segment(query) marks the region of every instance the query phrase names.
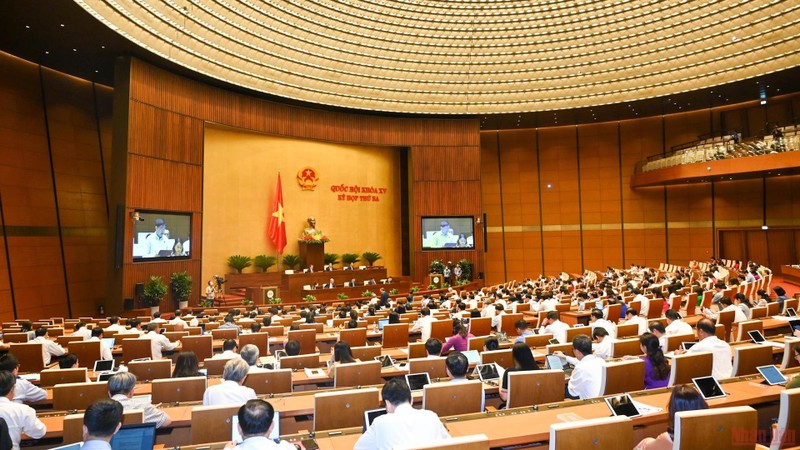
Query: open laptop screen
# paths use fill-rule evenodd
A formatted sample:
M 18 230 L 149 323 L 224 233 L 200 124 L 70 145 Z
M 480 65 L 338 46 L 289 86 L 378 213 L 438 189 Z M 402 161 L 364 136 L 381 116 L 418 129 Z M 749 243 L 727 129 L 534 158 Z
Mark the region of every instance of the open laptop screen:
M 363 432 L 366 432 L 369 427 L 377 417 L 387 414 L 386 408 L 380 408 L 378 409 L 368 410 L 364 412 L 364 419 Z
M 386 319 L 378 319 L 378 326 L 379 330 L 383 331 L 385 324 L 386 326 L 389 322 L 389 320 L 388 318 Z
M 141 424 L 124 425 L 120 429 L 112 438 L 110 444 L 113 449 L 140 450 L 152 450 L 155 443 L 156 427 L 156 423 L 145 423 Z

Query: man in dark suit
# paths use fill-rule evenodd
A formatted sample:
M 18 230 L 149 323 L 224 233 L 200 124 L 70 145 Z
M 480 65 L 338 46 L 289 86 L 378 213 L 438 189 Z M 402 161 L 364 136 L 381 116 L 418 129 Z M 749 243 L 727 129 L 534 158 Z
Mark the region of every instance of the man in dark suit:
M 333 278 L 330 278 L 328 283 L 325 284 L 324 283 L 323 288 L 330 289 L 328 288 L 333 288 L 335 287 L 335 283 Z
M 383 309 L 384 308 L 389 306 L 390 295 L 384 288 L 380 288 L 380 305 Z

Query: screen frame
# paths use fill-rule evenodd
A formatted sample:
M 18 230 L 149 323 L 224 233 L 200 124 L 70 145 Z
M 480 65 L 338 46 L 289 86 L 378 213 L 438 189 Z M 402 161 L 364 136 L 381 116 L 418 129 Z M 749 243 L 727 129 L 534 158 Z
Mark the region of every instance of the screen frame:
M 416 392 L 424 390 L 424 386 L 431 384 L 429 374 L 426 372 L 418 372 L 420 373 L 406 374 L 404 376 L 407 384 L 412 392 Z M 424 377 L 426 381 L 419 389 L 414 389 L 412 386 L 411 379 L 422 378 Z
M 165 261 L 186 260 L 191 260 L 193 257 L 191 247 L 188 255 L 180 256 L 168 256 L 164 257 L 160 256 L 150 257 L 139 257 L 133 256 L 133 241 L 130 241 L 125 244 L 131 249 L 131 259 L 133 263 L 161 262 Z M 189 211 L 154 210 L 145 209 L 137 209 L 136 212 L 149 215 L 160 215 L 183 216 L 187 218 L 189 222 L 190 238 L 191 241 L 191 232 L 193 229 L 193 212 Z M 135 223 L 132 228 L 132 238 L 135 238 L 137 233 L 136 228 L 137 224 Z M 166 226 L 170 226 L 168 222 Z
M 706 376 L 704 377 L 697 377 L 692 379 L 692 383 L 704 399 L 707 400 L 726 397 L 728 395 L 722 388 L 718 380 L 712 376 Z M 711 395 L 707 396 L 701 386 L 701 381 L 705 382 L 708 380 L 712 380 L 715 385 L 718 389 L 721 394 L 717 395 Z
M 788 381 L 785 375 L 782 374 L 778 368 L 773 365 L 757 366 L 756 368 L 759 373 L 764 379 L 766 383 L 772 386 L 775 385 L 785 385 Z M 768 377 L 768 373 L 778 375 L 783 379 L 779 382 L 774 382 Z
M 425 216 L 421 216 L 419 221 L 420 227 L 419 243 L 421 250 L 425 252 L 436 251 L 477 251 L 476 232 L 475 233 L 476 225 L 476 216 L 472 215 L 427 215 Z M 472 228 L 471 232 L 473 239 L 473 245 L 470 247 L 428 247 L 424 246 L 424 233 L 423 222 L 430 219 L 441 220 L 464 219 L 469 219 L 472 223 Z
M 627 394 L 622 394 L 605 397 L 604 400 L 606 404 L 614 416 L 623 416 L 631 418 L 640 417 L 642 414 L 636 406 L 635 403 L 629 394 L 625 393 Z M 620 408 L 619 410 L 612 405 L 613 399 L 625 398 L 629 401 L 624 404 L 633 410 L 631 411 L 636 413 L 632 415 L 627 413 Z

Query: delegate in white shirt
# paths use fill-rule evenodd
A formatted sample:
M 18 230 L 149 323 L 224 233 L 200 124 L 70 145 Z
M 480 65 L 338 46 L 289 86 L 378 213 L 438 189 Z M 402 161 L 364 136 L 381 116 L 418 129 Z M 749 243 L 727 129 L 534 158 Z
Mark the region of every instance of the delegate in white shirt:
M 435 412 L 415 409 L 408 403 L 396 406 L 394 413 L 386 414 L 376 418 L 373 423 L 355 444 L 354 450 L 392 450 L 397 447 L 430 444 L 437 441 L 451 438 Z
M 239 385 L 236 381 L 228 380 L 224 380 L 221 384 L 207 388 L 203 397 L 203 405 L 208 406 L 234 404 L 240 405 L 252 399 L 256 399 L 256 394 L 254 390 L 248 387 Z
M 552 334 L 561 344 L 566 343 L 566 332 L 571 327 L 567 324 L 558 320 L 538 329 L 540 334 Z
M 575 366 L 570 378 L 568 385 L 569 394 L 573 396 L 577 396 L 581 399 L 596 397 L 600 396 L 602 371 L 606 363 L 602 358 L 594 355 L 586 355 L 579 361 L 575 358 L 567 357 L 566 360 Z
M 686 353 L 710 352 L 713 356 L 712 376 L 718 380 L 731 377 L 732 371 L 732 351 L 729 344 L 715 336 L 709 336 L 699 342 L 690 348 Z
M 29 406 L 12 402 L 9 397 L 0 397 L 0 417 L 5 420 L 9 430 L 9 434 L 13 444 L 12 449 L 19 450 L 22 432 L 32 438 L 37 439 L 42 438 L 46 433 L 46 427 L 36 416 L 35 410 Z

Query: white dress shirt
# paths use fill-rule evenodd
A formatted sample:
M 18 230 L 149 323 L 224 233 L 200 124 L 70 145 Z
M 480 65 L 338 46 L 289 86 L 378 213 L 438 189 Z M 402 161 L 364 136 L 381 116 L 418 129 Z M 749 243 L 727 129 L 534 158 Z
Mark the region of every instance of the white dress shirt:
M 97 337 L 96 336 L 91 338 L 90 337 L 89 341 L 100 341 L 100 347 L 101 359 L 104 360 L 112 360 L 113 358 L 111 349 L 107 347 L 107 345 Z
M 614 323 L 608 320 L 604 319 L 598 319 L 593 322 L 590 325 L 593 331 L 595 327 L 600 327 L 605 329 L 608 333 L 607 338 L 616 339 L 616 327 Z
M 226 350 L 221 353 L 213 355 L 211 359 L 230 359 L 235 358 L 240 356 L 239 354 L 232 350 Z
M 46 427 L 36 416 L 35 410 L 29 406 L 12 402 L 8 397 L 4 396 L 0 398 L 0 418 L 3 418 L 6 422 L 9 430 L 9 434 L 13 444 L 13 450 L 19 450 L 19 446 L 22 433 L 32 438 L 37 439 L 42 438 L 46 432 Z
M 123 333 L 127 332 L 127 328 L 123 325 L 121 325 L 117 323 L 118 324 L 112 324 L 104 330 L 110 334 Z
M 432 322 L 435 320 L 431 314 L 427 316 L 423 316 L 418 319 L 412 328 L 410 332 L 421 332 L 421 341 L 426 342 L 430 338 L 432 329 Z
M 102 440 L 90 440 L 83 443 L 80 448 L 82 450 L 112 450 L 110 443 Z
M 597 397 L 601 394 L 600 390 L 601 386 L 602 368 L 606 365 L 605 361 L 601 358 L 592 354 L 593 355 L 585 355 L 581 360 L 577 362 L 569 380 L 568 387 L 569 394 L 573 396 L 577 396 L 582 399 Z M 567 359 L 569 362 L 572 358 Z
M 665 330 L 667 335 L 690 334 L 695 334 L 692 326 L 685 322 L 680 319 L 676 319 L 666 326 Z
M 737 323 L 739 322 L 746 321 L 747 317 L 743 311 L 737 305 L 731 304 L 722 309 L 720 312 L 730 311 L 734 311 L 734 318 L 733 323 Z M 718 313 L 707 313 L 706 316 L 712 319 L 717 320 L 718 316 Z
M 640 316 L 634 316 L 629 320 L 625 321 L 625 324 L 634 324 L 638 325 L 638 331 L 637 335 L 640 335 L 648 331 L 648 323 L 646 319 Z
M 637 300 L 641 301 L 641 305 L 640 309 L 639 314 L 644 317 L 647 317 L 649 310 L 650 303 L 650 299 L 641 294 L 640 294 L 635 297 L 633 301 Z
M 72 333 L 72 336 L 78 336 L 82 337 L 84 341 L 88 340 L 91 336 L 91 330 L 84 326 L 84 327 L 81 328 L 77 330 Z
M 43 336 L 39 336 L 34 339 L 33 342 L 40 343 L 42 344 L 43 361 L 45 366 L 49 365 L 51 361 L 51 356 L 61 356 L 65 354 L 65 349 L 55 342 L 52 341 Z
M 567 324 L 558 320 L 551 323 L 546 326 L 540 327 L 539 334 L 553 334 L 554 338 L 558 340 L 560 344 L 566 343 L 566 332 L 571 327 Z
M 602 342 L 593 343 L 593 354 L 601 359 L 606 360 L 613 357 L 613 340 L 610 336 L 606 336 Z
M 391 450 L 397 447 L 430 444 L 437 441 L 451 438 L 436 413 L 426 410 L 415 409 L 408 403 L 403 403 L 395 408 L 394 412 L 377 417 L 369 428 L 358 440 L 354 446 L 354 450 Z
M 205 392 L 203 398 L 203 406 L 209 406 L 235 404 L 241 405 L 249 400 L 256 398 L 256 392 L 251 388 L 239 385 L 237 382 L 230 380 L 224 380 L 221 384 L 208 387 Z
M 151 340 L 151 350 L 153 355 L 153 359 L 156 360 L 162 359 L 163 355 L 161 350 L 174 350 L 180 344 L 177 342 L 173 343 L 169 341 L 167 337 L 157 333 L 158 332 L 148 332 L 141 336 L 143 338 Z
M 249 450 L 275 449 L 276 450 L 294 450 L 296 449 L 294 445 L 288 442 L 282 440 L 278 444 L 264 436 L 255 436 L 246 439 L 235 447 L 236 449 Z
M 181 326 L 184 329 L 188 327 L 188 325 L 186 321 L 179 317 L 176 317 L 169 321 L 169 324 L 177 326 Z
M 29 403 L 43 400 L 47 398 L 47 392 L 44 390 L 34 385 L 29 381 L 23 378 L 17 377 L 15 387 L 14 397 L 13 401 L 17 403 Z
M 155 423 L 157 428 L 161 428 L 170 417 L 162 410 L 157 408 L 144 398 L 130 398 L 123 394 L 116 394 L 110 398 L 119 402 L 123 407 L 123 411 L 127 411 L 135 409 L 143 411 L 143 423 Z
M 558 299 L 554 298 L 550 298 L 541 302 L 540 311 L 544 311 L 546 312 L 551 311 L 555 311 L 557 306 L 560 302 Z
M 703 339 L 689 349 L 686 353 L 708 352 L 712 353 L 713 357 L 712 376 L 718 380 L 731 377 L 732 371 L 732 351 L 729 344 L 715 336 L 710 336 Z

